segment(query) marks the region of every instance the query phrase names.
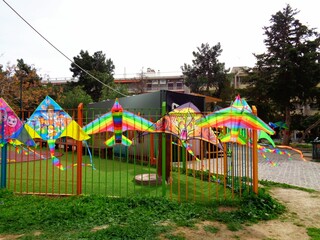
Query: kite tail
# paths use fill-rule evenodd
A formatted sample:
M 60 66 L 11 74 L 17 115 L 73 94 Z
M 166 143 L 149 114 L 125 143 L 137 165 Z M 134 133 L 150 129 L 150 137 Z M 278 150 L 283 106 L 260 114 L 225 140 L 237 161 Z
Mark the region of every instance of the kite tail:
M 299 150 L 295 148 L 289 147 L 291 146 L 281 145 L 277 145 L 278 148 L 284 148 L 292 150 L 300 154 L 300 156 L 302 159 L 302 160 L 306 161 L 306 159 L 305 159 L 303 154 L 302 151 Z
M 65 169 L 58 158 L 54 156 L 55 152 L 55 140 L 47 140 L 47 141 L 49 148 L 50 153 L 53 165 L 60 169 L 61 170 L 65 170 Z
M 76 163 L 65 167 L 63 166 L 58 158 L 54 156 L 54 151 L 51 151 L 51 148 L 50 150 L 51 158 L 53 162 L 53 165 L 63 171 L 72 167 L 76 167 L 77 165 Z M 93 164 L 91 151 L 90 150 L 86 141 L 84 141 L 87 147 L 90 158 L 90 164 L 88 164 L 82 163 L 82 166 L 91 166 L 93 170 L 97 170 L 96 169 Z
M 189 154 L 195 158 L 197 160 L 195 161 L 200 161 L 197 157 L 196 155 L 195 157 L 195 155 L 191 148 L 191 145 L 184 141 L 181 141 L 183 146 L 185 147 Z
M 58 158 L 54 156 L 50 157 L 52 158 L 53 164 L 53 165 L 63 171 L 65 170 L 65 169 Z
M 84 142 L 87 148 L 89 155 L 90 160 L 90 164 L 87 164 L 89 167 L 91 163 L 91 165 L 93 170 L 97 170 L 96 169 L 94 166 L 92 156 L 90 149 L 86 140 L 82 141 Z
M 197 161 L 200 161 L 199 158 L 196 157 L 191 148 L 191 145 L 190 145 L 184 141 L 180 141 L 182 142 L 182 146 L 187 150 L 190 155 L 194 157 Z M 179 146 L 180 145 L 174 142 L 172 142 L 172 144 Z

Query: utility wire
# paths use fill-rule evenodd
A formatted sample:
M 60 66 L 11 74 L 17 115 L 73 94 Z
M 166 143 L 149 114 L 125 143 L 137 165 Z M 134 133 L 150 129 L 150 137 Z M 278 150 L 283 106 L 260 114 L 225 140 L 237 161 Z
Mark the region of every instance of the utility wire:
M 103 85 L 116 92 L 123 96 L 128 96 L 124 94 L 115 89 L 104 83 L 100 80 L 94 76 L 89 72 L 80 66 L 72 60 L 60 50 L 54 45 L 46 38 L 39 32 L 26 20 L 12 7 L 4 0 L 2 1 L 17 15 L 31 28 L 43 39 L 57 51 L 68 60 L 79 68 L 91 77 Z

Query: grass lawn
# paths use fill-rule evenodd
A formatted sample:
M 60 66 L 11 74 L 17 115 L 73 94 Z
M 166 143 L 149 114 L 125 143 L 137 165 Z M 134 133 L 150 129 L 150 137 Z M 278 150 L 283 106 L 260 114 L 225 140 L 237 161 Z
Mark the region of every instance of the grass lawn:
M 165 184 L 163 187 L 161 183 L 154 186 L 150 184 L 144 185 L 138 184 L 134 181 L 134 177 L 139 174 L 152 174 L 157 172 L 156 166 L 144 165 L 140 162 L 132 163 L 125 158 L 103 159 L 94 156 L 93 161 L 95 169 L 90 166 L 84 166 L 82 169 L 82 186 L 83 194 L 96 194 L 115 197 L 136 196 L 162 196 L 164 191 L 166 197 L 180 201 L 185 201 L 189 200 L 196 201 L 208 201 L 238 198 L 236 194 L 222 184 L 215 182 L 201 181 L 201 177 L 192 177 L 192 169 L 187 176 L 180 171 L 173 171 L 171 176 L 172 180 L 172 184 Z M 7 185 L 10 190 L 20 193 L 72 194 L 76 194 L 76 189 L 77 171 L 76 167 L 70 167 L 63 171 L 53 165 L 51 159 L 43 160 L 8 164 Z M 66 153 L 60 159 L 62 166 L 71 166 L 76 163 L 76 155 L 71 153 Z M 88 164 L 90 163 L 88 156 L 83 156 L 83 163 Z
M 242 200 L 227 201 L 215 201 L 208 203 L 181 203 L 164 198 L 149 196 L 145 197 L 139 196 L 128 198 L 114 198 L 94 195 L 86 196 L 58 197 L 49 197 L 26 195 L 15 195 L 9 191 L 0 189 L 0 235 L 16 234 L 23 234 L 18 239 L 159 239 L 160 235 L 169 237 L 166 239 L 182 239 L 172 233 L 177 226 L 181 226 L 189 228 L 194 228 L 197 222 L 206 220 L 211 221 L 218 221 L 226 224 L 230 230 L 235 231 L 241 228 L 242 224 L 275 218 L 284 211 L 284 207 L 262 191 L 259 195 L 249 195 L 243 196 Z M 218 210 L 218 206 L 227 206 L 234 210 L 222 212 Z M 208 231 L 218 230 L 211 227 Z

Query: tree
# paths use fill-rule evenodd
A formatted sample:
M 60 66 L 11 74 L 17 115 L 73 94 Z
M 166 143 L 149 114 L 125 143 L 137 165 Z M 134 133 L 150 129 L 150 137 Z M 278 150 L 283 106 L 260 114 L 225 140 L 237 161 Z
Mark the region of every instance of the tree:
M 1 69 L 0 74 L 0 91 L 1 95 L 6 101 L 13 109 L 15 111 L 20 111 L 21 107 L 25 111 L 34 111 L 40 102 L 44 99 L 46 95 L 57 93 L 53 87 L 48 85 L 44 86 L 41 82 L 41 77 L 37 73 L 36 68 L 32 66 L 25 63 L 23 59 L 17 59 L 17 65 L 7 66 L 5 70 Z M 59 94 L 55 95 L 59 97 Z
M 0 73 L 0 96 L 5 99 L 8 103 L 10 105 L 12 105 L 12 97 L 13 91 L 15 87 L 15 83 L 10 77 L 12 70 L 11 72 L 8 68 L 5 70 L 3 70 L 1 66 Z
M 143 72 L 143 68 L 139 74 L 139 79 L 138 77 L 136 84 L 135 82 L 133 87 L 134 94 L 140 94 L 145 93 L 145 92 L 147 88 L 147 77 L 145 72 Z
M 186 86 L 190 87 L 191 91 L 197 93 L 205 93 L 210 94 L 212 87 L 213 89 L 212 96 L 219 97 L 223 88 L 225 82 L 227 78 L 227 70 L 225 70 L 225 64 L 219 62 L 218 58 L 221 54 L 223 52 L 219 43 L 211 48 L 208 43 L 205 44 L 201 44 L 200 49 L 198 46 L 198 52 L 193 51 L 194 60 L 192 60 L 192 65 L 187 64 L 185 63 L 181 68 L 183 73 L 186 78 L 185 82 Z
M 23 59 L 17 59 L 17 65 L 14 71 L 13 81 L 15 82 L 15 93 L 13 93 L 13 97 L 14 95 L 16 100 L 22 98 L 22 109 L 28 111 L 34 111 L 39 104 L 46 96 L 54 93 L 52 85 L 43 85 L 41 82 L 42 78 L 37 74 L 36 68 L 32 66 L 25 63 Z M 57 101 L 59 99 L 59 95 L 54 96 L 54 98 L 58 97 Z M 21 92 L 22 89 L 22 94 Z
M 62 102 L 61 101 L 61 106 L 66 109 L 75 109 L 78 107 L 79 103 L 84 103 L 82 104 L 86 105 L 91 102 L 92 102 L 92 98 L 80 87 L 82 86 L 76 86 L 75 88 L 71 90 L 64 93 L 64 98 Z
M 110 87 L 106 87 L 104 86 L 102 90 L 101 100 L 104 99 L 112 99 L 119 98 L 124 96 L 128 96 L 129 95 L 128 91 L 128 87 L 124 84 L 117 84 L 113 83 L 108 86 Z
M 320 82 L 320 59 L 319 48 L 320 40 L 319 35 L 315 30 L 304 25 L 295 17 L 299 12 L 291 8 L 289 4 L 281 11 L 279 11 L 270 18 L 271 25 L 263 28 L 266 39 L 264 40 L 267 50 L 265 53 L 255 55 L 257 61 L 256 65 L 249 74 L 247 82 L 250 86 L 247 92 L 251 98 L 257 101 L 262 101 L 268 104 L 271 104 L 274 110 L 278 111 L 284 115 L 285 121 L 289 128 L 285 133 L 282 143 L 288 145 L 290 140 L 291 122 L 291 114 L 297 104 L 303 105 L 311 103 L 315 101 L 319 93 L 316 89 L 316 85 Z
M 103 86 L 111 84 L 114 81 L 113 76 L 115 67 L 111 59 L 106 59 L 106 56 L 101 51 L 95 52 L 92 56 L 86 51 L 81 50 L 79 55 L 73 58 L 75 62 L 71 64 L 70 72 L 73 72 L 73 77 L 78 77 L 78 82 L 74 82 L 68 83 L 69 87 L 81 86 L 84 91 L 89 95 L 90 95 L 93 101 L 97 101 L 101 98 Z M 90 73 L 92 76 L 91 76 L 84 71 L 81 69 L 83 69 Z M 93 76 L 98 79 L 98 81 L 92 77 Z

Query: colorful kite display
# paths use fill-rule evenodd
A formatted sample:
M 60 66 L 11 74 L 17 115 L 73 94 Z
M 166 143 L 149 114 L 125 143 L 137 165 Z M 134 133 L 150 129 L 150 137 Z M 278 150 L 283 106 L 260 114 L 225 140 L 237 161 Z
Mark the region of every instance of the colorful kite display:
M 116 144 L 121 144 L 129 147 L 132 143 L 132 141 L 122 134 L 124 132 L 130 130 L 134 130 L 146 132 L 150 132 L 154 131 L 153 123 L 144 118 L 127 111 L 123 109 L 117 98 L 114 104 L 110 111 L 86 125 L 83 129 L 85 133 L 90 135 L 95 134 L 101 132 L 112 132 L 115 134 L 111 138 L 107 139 L 105 143 L 108 146 L 112 146 Z
M 240 98 L 239 94 L 233 103 L 230 107 L 224 108 L 214 112 L 198 120 L 196 123 L 199 127 L 214 127 L 218 128 L 225 127 L 229 128 L 228 132 L 219 136 L 221 142 L 233 142 L 238 143 L 243 145 L 248 142 L 247 136 L 243 133 L 243 129 L 261 130 L 271 135 L 272 135 L 276 132 L 258 117 L 253 114 L 250 108 L 246 102 Z
M 60 162 L 59 159 L 54 156 L 55 147 L 55 143 L 58 138 L 65 137 L 69 137 L 79 141 L 82 141 L 90 138 L 74 120 L 51 98 L 47 95 L 44 100 L 38 106 L 35 111 L 30 117 L 27 122 L 26 125 L 27 130 L 32 137 L 45 140 L 48 144 L 50 150 L 50 154 L 53 161 L 53 164 L 61 170 L 65 169 Z
M 197 120 L 203 117 L 203 115 L 196 106 L 192 103 L 188 102 L 176 108 L 160 119 L 155 123 L 156 132 L 163 132 L 171 134 L 175 136 L 180 140 L 183 147 L 194 157 L 199 160 L 195 155 L 192 150 L 192 146 L 189 140 L 195 139 L 199 139 L 204 140 L 218 146 L 218 147 L 222 149 L 222 147 L 217 137 L 213 131 L 210 127 L 202 127 L 202 128 L 195 124 Z
M 25 144 L 28 146 L 34 146 L 35 144 L 31 137 L 27 132 L 22 121 L 19 118 L 13 110 L 7 103 L 3 98 L 0 98 L 0 144 L 2 145 L 5 143 L 10 143 L 14 145 L 18 145 Z

